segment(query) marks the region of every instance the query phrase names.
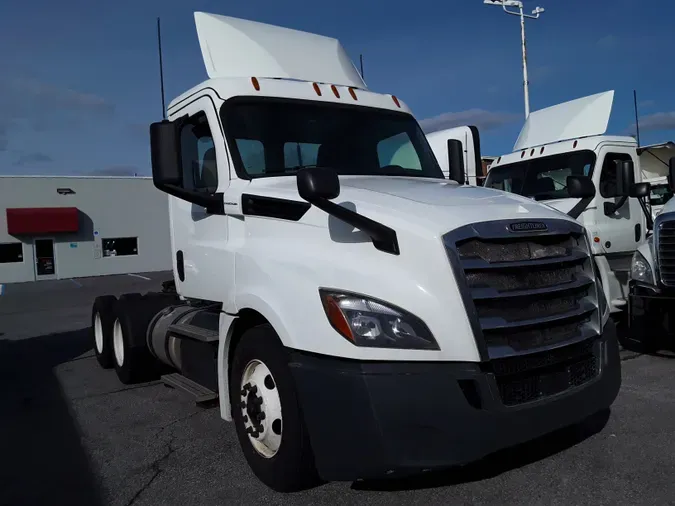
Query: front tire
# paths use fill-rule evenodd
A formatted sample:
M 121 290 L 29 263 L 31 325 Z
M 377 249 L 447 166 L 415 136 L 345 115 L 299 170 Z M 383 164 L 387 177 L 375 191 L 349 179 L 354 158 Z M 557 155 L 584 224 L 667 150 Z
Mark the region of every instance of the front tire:
M 292 492 L 309 488 L 319 483 L 309 439 L 288 363 L 288 356 L 276 333 L 268 323 L 251 328 L 244 333 L 234 352 L 230 376 L 230 399 L 233 417 L 240 445 L 247 461 L 257 478 L 271 489 L 280 492 Z

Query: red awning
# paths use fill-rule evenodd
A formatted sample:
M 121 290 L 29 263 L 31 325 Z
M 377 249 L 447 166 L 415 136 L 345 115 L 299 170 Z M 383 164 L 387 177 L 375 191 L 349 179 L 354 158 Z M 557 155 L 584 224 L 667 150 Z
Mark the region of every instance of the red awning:
M 77 232 L 79 228 L 78 211 L 77 207 L 60 207 L 56 208 L 8 208 L 6 211 L 8 235 L 32 235 L 62 233 L 72 233 Z

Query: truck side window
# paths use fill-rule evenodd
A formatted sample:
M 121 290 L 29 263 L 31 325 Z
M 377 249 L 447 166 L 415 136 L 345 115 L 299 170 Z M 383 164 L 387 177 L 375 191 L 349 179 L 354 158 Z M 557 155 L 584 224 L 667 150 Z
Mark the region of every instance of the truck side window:
M 214 142 L 205 112 L 199 112 L 191 117 L 189 122 L 182 127 L 180 134 L 184 183 L 187 189 L 201 189 L 211 192 L 216 192 L 218 185 L 218 175 Z
M 631 160 L 631 155 L 624 153 L 607 153 L 604 160 L 601 173 L 599 189 L 602 197 L 607 198 L 611 198 L 616 197 L 617 186 L 616 173 L 617 166 L 616 162 L 623 161 L 627 161 Z
M 384 167 L 390 165 L 396 165 L 407 169 L 422 170 L 421 163 L 415 148 L 406 132 L 402 132 L 377 142 L 377 151 L 380 167 Z

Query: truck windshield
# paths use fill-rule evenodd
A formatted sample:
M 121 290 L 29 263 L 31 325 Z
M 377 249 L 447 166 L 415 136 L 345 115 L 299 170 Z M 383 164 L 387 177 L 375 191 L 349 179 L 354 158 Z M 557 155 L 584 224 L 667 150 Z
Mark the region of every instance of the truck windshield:
M 566 183 L 568 176 L 591 176 L 596 159 L 595 153 L 589 150 L 570 153 L 565 153 L 522 161 L 490 168 L 484 186 L 502 190 L 539 200 L 545 200 L 569 198 Z
M 445 178 L 418 123 L 410 114 L 368 107 L 317 102 L 304 100 L 247 97 L 231 99 L 224 103 L 221 112 L 227 140 L 239 176 L 255 178 L 289 175 L 304 167 L 318 166 L 331 168 L 341 175 L 368 175 L 413 176 L 432 178 Z

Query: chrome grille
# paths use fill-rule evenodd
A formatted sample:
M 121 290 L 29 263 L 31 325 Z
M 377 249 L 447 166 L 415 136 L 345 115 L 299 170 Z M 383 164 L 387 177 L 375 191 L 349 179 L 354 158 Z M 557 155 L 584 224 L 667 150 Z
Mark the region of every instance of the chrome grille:
M 488 358 L 495 358 L 523 354 L 583 340 L 599 334 L 599 321 L 597 292 L 588 244 L 582 228 L 574 223 L 556 220 L 546 222 L 546 231 L 524 232 L 512 232 L 512 222 L 497 221 L 474 224 L 447 235 L 445 243 L 453 258 L 463 282 L 469 313 L 474 315 L 477 324 L 474 329 L 480 333 L 477 337 L 487 349 Z
M 588 242 L 583 228 L 578 224 L 562 220 L 540 220 L 535 231 L 521 231 L 524 227 L 513 226 L 519 222 L 503 221 L 476 223 L 445 235 L 444 240 L 483 359 L 492 363 L 504 404 L 515 404 L 539 398 L 544 371 L 541 365 L 553 351 L 571 354 L 557 373 L 561 389 L 571 388 L 591 379 L 598 373 L 589 347 L 600 334 L 600 319 L 597 287 Z M 503 370 L 504 361 L 522 363 L 524 369 L 515 376 Z
M 662 214 L 657 217 L 655 225 L 655 248 L 660 282 L 667 287 L 675 287 L 675 212 Z

